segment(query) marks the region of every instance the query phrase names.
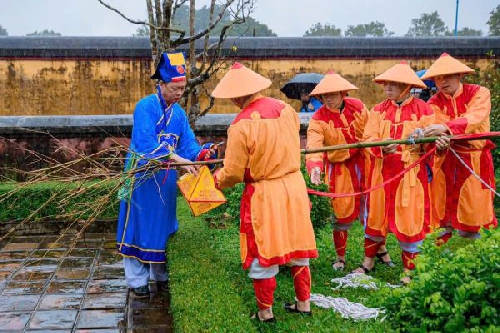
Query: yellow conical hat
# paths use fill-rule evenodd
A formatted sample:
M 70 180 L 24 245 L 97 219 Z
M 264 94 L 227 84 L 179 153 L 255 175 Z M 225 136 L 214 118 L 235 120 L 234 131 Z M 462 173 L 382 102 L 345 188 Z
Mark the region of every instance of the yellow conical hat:
M 241 64 L 237 62 L 235 62 L 228 72 L 224 76 L 214 89 L 211 95 L 215 98 L 234 98 L 251 95 L 269 87 L 271 85 L 271 81 Z
M 421 80 L 427 79 L 431 79 L 437 76 L 443 75 L 460 74 L 465 74 L 474 73 L 474 70 L 469 67 L 453 57 L 446 53 L 443 53 L 430 67 L 422 77 Z
M 374 78 L 373 81 L 377 83 L 383 83 L 388 81 L 393 82 L 407 84 L 416 87 L 424 89 L 428 87 L 425 84 L 416 74 L 406 62 L 401 63 L 397 64 L 387 70 L 383 73 Z
M 333 71 L 329 71 L 313 90 L 309 95 L 319 95 L 336 92 L 343 91 L 357 90 L 358 88 L 345 79 L 341 76 Z

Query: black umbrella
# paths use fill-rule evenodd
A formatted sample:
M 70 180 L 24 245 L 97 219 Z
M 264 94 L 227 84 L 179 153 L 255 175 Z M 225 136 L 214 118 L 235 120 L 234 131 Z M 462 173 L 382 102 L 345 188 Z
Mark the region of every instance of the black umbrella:
M 280 89 L 289 99 L 295 99 L 300 100 L 301 91 L 308 94 L 312 91 L 319 82 L 323 79 L 324 75 L 315 73 L 302 73 L 296 75 L 289 81 Z

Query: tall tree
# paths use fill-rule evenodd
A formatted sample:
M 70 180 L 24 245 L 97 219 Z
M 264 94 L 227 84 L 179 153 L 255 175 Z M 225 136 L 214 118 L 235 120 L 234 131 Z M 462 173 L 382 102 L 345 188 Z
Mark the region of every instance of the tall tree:
M 44 30 L 39 32 L 37 31 L 36 31 L 32 33 L 26 34 L 26 36 L 61 36 L 61 34 L 56 32 L 52 30 L 44 29 Z
M 373 21 L 367 24 L 359 24 L 355 26 L 349 25 L 347 30 L 345 32 L 345 36 L 373 37 L 381 37 L 394 35 L 394 32 L 390 31 L 386 29 L 385 24 L 377 21 Z
M 224 41 L 228 35 L 228 31 L 232 26 L 244 23 L 253 9 L 255 0 L 223 0 L 219 6 L 220 11 L 216 12 L 216 0 L 210 1 L 208 20 L 205 26 L 196 30 L 195 21 L 196 12 L 195 10 L 196 0 L 145 0 L 148 16 L 148 21 L 133 20 L 120 11 L 101 0 L 97 0 L 102 5 L 118 14 L 130 23 L 148 27 L 152 51 L 153 63 L 157 63 L 162 52 L 176 49 L 179 45 L 189 44 L 188 65 L 188 79 L 183 103 L 187 110 L 192 125 L 200 117 L 207 113 L 214 104 L 214 100 L 210 96 L 206 90 L 202 91 L 210 98 L 210 105 L 201 112 L 198 100 L 203 88 L 199 86 L 221 68 L 221 49 Z M 209 34 L 219 26 L 222 26 L 216 43 L 209 43 Z M 194 43 L 199 39 L 203 40 L 201 52 L 196 53 Z M 186 22 L 186 13 L 189 24 L 188 28 L 181 24 L 175 22 Z M 183 16 L 181 21 L 176 21 L 177 15 Z M 189 7 L 183 5 L 189 2 Z
M 8 33 L 6 29 L 1 26 L 3 25 L 0 25 L 0 36 L 8 36 Z
M 228 33 L 229 36 L 246 36 L 265 37 L 278 36 L 265 24 L 261 23 L 253 18 L 248 16 L 244 23 L 233 26 Z
M 500 5 L 498 5 L 495 9 L 490 12 L 490 17 L 487 23 L 489 26 L 489 31 L 490 35 L 495 36 L 500 36 Z
M 253 36 L 255 31 L 255 36 L 277 36 L 268 26 L 257 21 L 250 16 L 245 19 L 243 23 L 232 26 L 227 32 L 227 36 Z M 209 24 L 210 9 L 204 5 L 202 8 L 196 10 L 195 17 L 195 30 L 200 31 Z M 188 13 L 184 10 L 179 10 L 174 20 L 174 24 L 182 29 L 186 29 L 187 22 L 190 21 L 187 18 Z M 232 20 L 230 13 L 226 12 L 221 19 L 220 24 L 213 29 L 210 33 L 211 36 L 219 36 L 224 25 L 225 25 Z M 220 5 L 215 4 L 214 11 L 215 15 L 219 15 L 224 8 Z
M 449 31 L 444 22 L 440 17 L 437 11 L 434 12 L 429 14 L 421 14 L 420 18 L 416 19 L 412 19 L 412 27 L 408 31 L 406 35 L 410 37 L 417 36 L 443 36 Z
M 457 31 L 457 35 L 460 36 L 482 36 L 483 34 L 484 33 L 480 30 L 465 27 Z M 454 35 L 454 31 L 449 31 L 445 34 L 449 36 L 450 36 Z
M 340 28 L 336 28 L 334 24 L 331 25 L 328 23 L 323 24 L 319 22 L 310 27 L 305 33 L 303 36 L 305 37 L 320 36 L 341 36 L 342 31 Z

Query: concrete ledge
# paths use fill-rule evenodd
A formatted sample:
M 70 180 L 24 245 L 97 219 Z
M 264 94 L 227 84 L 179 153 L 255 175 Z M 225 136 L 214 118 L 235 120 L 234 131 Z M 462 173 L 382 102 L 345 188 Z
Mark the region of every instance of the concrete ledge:
M 36 131 L 43 131 L 65 137 L 86 137 L 91 136 L 130 135 L 133 124 L 133 120 L 132 115 L 86 115 L 84 116 L 0 116 L 0 136 L 7 137 L 16 137 L 37 136 Z M 208 114 L 199 119 L 195 125 L 195 131 L 197 135 L 225 135 L 228 127 L 232 122 L 237 114 Z M 298 113 L 301 123 L 301 131 L 306 131 L 312 113 Z
M 223 44 L 222 51 L 224 57 L 237 59 L 314 58 L 351 58 L 356 59 L 371 58 L 426 58 L 435 59 L 443 52 L 447 52 L 458 58 L 484 58 L 490 56 L 497 59 L 500 52 L 500 37 L 490 36 L 488 37 L 419 37 L 415 38 L 397 37 L 228 37 Z M 87 59 L 91 58 L 108 59 L 151 59 L 151 47 L 148 37 L 38 37 L 34 36 L 18 37 L 8 37 L 0 37 L 0 59 L 66 59 L 70 58 Z M 203 38 L 195 43 L 197 49 L 201 50 L 203 43 Z M 179 50 L 187 50 L 188 45 L 180 45 Z M 215 42 L 217 38 L 211 38 L 211 42 Z

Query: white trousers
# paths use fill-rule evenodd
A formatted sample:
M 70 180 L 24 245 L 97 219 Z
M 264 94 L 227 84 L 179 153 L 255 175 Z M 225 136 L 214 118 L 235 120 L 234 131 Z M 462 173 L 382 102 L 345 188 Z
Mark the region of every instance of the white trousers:
M 138 260 L 134 258 L 124 258 L 124 263 L 126 282 L 129 288 L 137 288 L 143 286 L 148 285 L 149 279 L 156 281 L 168 281 L 168 274 L 166 271 L 166 264 L 164 263 L 155 264 L 143 263 Z
M 271 278 L 275 276 L 279 271 L 279 265 L 273 265 L 268 267 L 264 267 L 260 265 L 258 260 L 256 257 L 252 262 L 250 267 L 248 276 L 252 279 L 262 279 Z M 309 266 L 309 258 L 305 258 L 301 259 L 291 259 L 290 263 L 294 266 Z

